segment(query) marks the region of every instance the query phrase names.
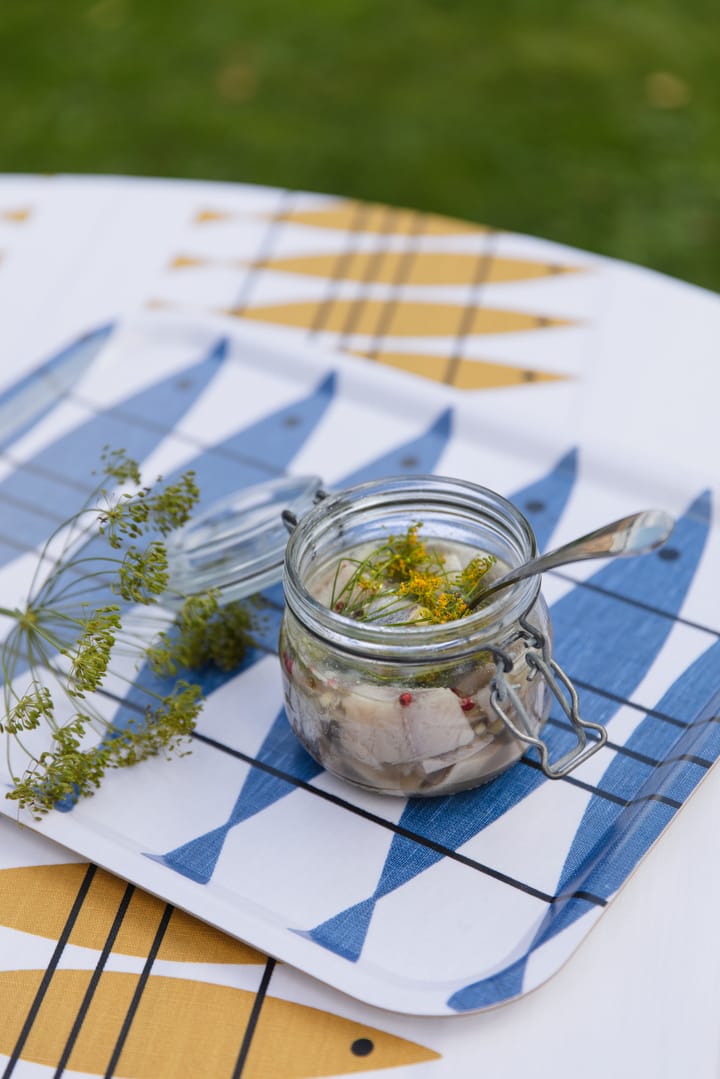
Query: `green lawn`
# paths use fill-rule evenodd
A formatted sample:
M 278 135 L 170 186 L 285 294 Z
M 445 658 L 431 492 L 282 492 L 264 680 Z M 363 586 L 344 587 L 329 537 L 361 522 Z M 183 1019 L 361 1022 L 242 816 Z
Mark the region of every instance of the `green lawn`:
M 0 6 L 0 171 L 103 172 L 245 180 L 362 197 L 442 212 L 551 238 L 639 262 L 720 291 L 720 10 L 715 0 L 357 0 L 5 0 Z

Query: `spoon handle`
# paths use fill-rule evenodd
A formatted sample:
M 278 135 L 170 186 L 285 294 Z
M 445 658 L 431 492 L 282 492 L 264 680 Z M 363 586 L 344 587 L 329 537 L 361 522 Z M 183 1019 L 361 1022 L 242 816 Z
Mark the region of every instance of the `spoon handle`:
M 605 557 L 626 557 L 647 553 L 664 543 L 673 529 L 674 519 L 663 510 L 648 510 L 628 516 L 598 529 L 513 569 L 488 587 L 483 588 L 482 582 L 471 592 L 466 601 L 471 609 L 499 591 L 527 577 L 536 575 L 561 565 L 583 560 Z

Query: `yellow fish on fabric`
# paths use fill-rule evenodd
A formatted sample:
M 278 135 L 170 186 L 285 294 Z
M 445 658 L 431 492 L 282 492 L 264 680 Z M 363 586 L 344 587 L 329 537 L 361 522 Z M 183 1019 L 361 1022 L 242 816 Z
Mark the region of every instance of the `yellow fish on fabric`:
M 384 337 L 456 336 L 461 331 L 464 336 L 535 331 L 549 327 L 559 327 L 571 325 L 569 320 L 494 308 L 478 306 L 469 311 L 464 305 L 447 303 L 429 303 L 405 301 L 391 303 L 374 299 L 359 301 L 338 298 L 330 306 L 322 326 L 323 331 L 375 336 L 382 324 Z M 263 322 L 299 328 L 310 328 L 317 318 L 318 302 L 291 302 L 283 304 L 272 304 L 238 310 L 226 309 L 223 313 Z M 390 311 L 389 324 L 384 325 L 387 306 Z
M 0 871 L 0 925 L 55 940 L 62 934 L 65 923 L 88 870 L 86 863 L 72 863 L 13 868 Z M 167 927 L 157 958 L 170 961 L 235 964 L 265 964 L 265 956 L 249 946 L 226 935 L 179 910 L 174 910 Z M 97 869 L 69 939 L 70 944 L 102 951 L 126 887 L 126 883 L 106 871 Z M 113 946 L 113 953 L 143 957 L 147 956 L 166 908 L 164 902 L 136 888 Z
M 182 978 L 151 976 L 145 985 L 112 1074 L 137 1079 L 209 1079 L 233 1074 L 256 1000 L 254 992 Z M 440 1054 L 407 1040 L 327 1012 L 267 996 L 261 1004 L 242 1072 L 243 1079 L 316 1079 L 436 1060 Z M 67 1069 L 104 1075 L 123 1029 L 139 980 L 139 975 L 104 971 L 100 978 L 67 1063 Z M 57 969 L 52 978 L 21 1054 L 23 1059 L 53 1067 L 59 1064 L 94 972 Z M 0 1052 L 11 1055 L 45 972 L 36 970 L 0 973 Z
M 345 201 L 335 201 L 326 206 L 271 215 L 273 219 L 318 228 L 325 228 L 344 231 L 349 230 L 368 233 L 413 234 L 421 231 L 428 235 L 461 235 L 488 232 L 487 227 L 440 215 L 421 213 L 411 210 L 394 208 L 383 205 L 349 200 Z M 200 225 L 229 223 L 237 219 L 245 219 L 248 215 L 220 209 L 207 208 L 198 211 L 195 216 L 194 223 Z
M 32 211 L 26 207 L 21 208 L 9 209 L 0 210 L 0 221 L 15 223 L 22 223 L 28 220 Z
M 562 380 L 571 376 L 536 370 L 528 366 L 520 367 L 511 364 L 424 353 L 405 353 L 380 350 L 372 353 L 352 350 L 355 355 L 367 357 L 375 362 L 393 367 L 465 390 L 488 389 L 529 384 L 533 382 Z
M 377 252 L 357 250 L 340 254 L 318 254 L 252 261 L 180 255 L 171 260 L 171 268 L 175 270 L 224 267 L 232 269 L 254 268 L 330 279 L 391 285 L 422 286 L 473 285 L 478 278 L 478 265 L 483 255 L 451 252 L 419 251 L 414 252 L 387 250 L 379 260 Z M 501 283 L 529 280 L 579 271 L 577 267 L 493 255 L 487 257 L 487 267 L 482 274 L 483 283 Z

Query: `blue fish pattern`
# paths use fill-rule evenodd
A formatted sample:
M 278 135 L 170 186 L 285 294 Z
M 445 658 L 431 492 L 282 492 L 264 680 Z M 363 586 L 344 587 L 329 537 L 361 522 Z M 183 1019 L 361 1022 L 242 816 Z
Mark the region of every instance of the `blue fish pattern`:
M 234 827 L 272 805 L 296 789 L 295 784 L 261 768 L 251 766 L 230 815 L 222 825 L 207 832 L 163 855 L 155 856 L 151 854 L 146 855 L 198 883 L 207 883 L 212 877 L 228 834 Z M 279 711 L 257 755 L 256 760 L 308 782 L 322 771 L 321 767 L 305 752 L 289 727 L 284 711 Z
M 0 536 L 0 566 L 17 557 L 19 544 L 27 550 L 45 541 L 52 528 L 67 518 L 69 505 L 74 509 L 93 489 L 97 480 L 90 472 L 91 463 L 98 461 L 104 447 L 123 448 L 130 456 L 142 461 L 161 441 L 166 430 L 171 430 L 217 374 L 226 357 L 228 342 L 222 338 L 200 361 L 95 415 L 52 443 L 0 482 L 0 503 L 3 507 L 2 531 L 15 542 L 7 542 Z
M 420 436 L 395 447 L 385 454 L 377 457 L 344 476 L 333 487 L 338 490 L 385 477 L 396 475 L 417 475 L 432 473 L 450 439 L 452 431 L 452 409 L 447 409 L 442 412 Z
M 254 484 L 282 471 L 301 447 L 322 418 L 336 391 L 336 376 L 331 373 L 308 395 L 242 429 L 215 446 L 203 452 L 166 478 L 170 482 L 175 481 L 184 470 L 193 469 L 201 486 L 203 506 L 226 496 L 240 487 Z M 228 674 L 214 667 L 188 673 L 207 695 L 275 649 L 281 613 L 270 604 L 258 620 L 255 636 L 258 647 L 249 649 L 241 665 Z M 122 730 L 138 712 L 143 713 L 148 700 L 146 688 L 160 695 L 171 694 L 176 678 L 159 678 L 145 666 L 138 673 L 133 686 L 113 721 L 115 729 Z M 93 538 L 79 552 L 78 557 L 90 557 L 97 547 L 98 552 L 106 550 L 103 539 Z M 94 592 L 94 600 L 98 605 L 105 601 L 118 603 L 118 597 L 108 592 Z M 71 796 L 55 804 L 61 812 L 71 812 L 76 800 Z
M 573 448 L 559 460 L 545 476 L 510 495 L 510 499 L 528 518 L 536 538 L 538 551 L 545 551 L 564 511 L 569 497 L 577 481 L 578 459 L 578 449 Z
M 165 478 L 166 482 L 175 482 L 185 470 L 194 470 L 201 489 L 200 508 L 231 493 L 238 488 L 260 482 L 284 470 L 285 465 L 298 451 L 324 414 L 336 391 L 335 376 L 331 374 L 323 379 L 310 394 L 242 429 L 211 449 L 204 451 L 181 468 L 169 473 Z M 262 647 L 273 648 L 277 639 L 278 613 L 270 608 L 258 626 L 258 642 Z M 107 542 L 99 537 L 92 537 L 76 554 L 76 559 L 107 556 Z M 98 580 L 92 599 L 97 606 L 105 602 L 126 605 Z M 15 671 L 17 676 L 23 669 L 21 661 Z M 169 693 L 172 686 L 168 683 L 164 690 Z M 137 683 L 145 684 L 141 675 Z M 87 597 L 83 592 L 78 601 Z M 267 468 L 259 462 L 267 461 Z M 252 653 L 256 658 L 263 653 Z M 165 419 L 161 412 L 159 419 Z
M 206 883 L 211 878 L 229 831 L 238 824 L 292 792 L 293 785 L 280 778 L 252 768 L 242 786 L 230 817 L 221 825 L 163 855 L 149 856 L 194 880 Z M 347 476 L 335 485 L 339 488 L 402 472 L 428 473 L 433 470 L 451 435 L 452 413 L 447 411 L 441 414 L 421 436 L 397 447 Z M 271 764 L 297 779 L 308 781 L 318 775 L 323 769 L 301 748 L 290 729 L 282 709 L 263 742 L 257 759 Z M 276 642 L 282 607 L 282 591 L 279 585 L 266 590 L 265 597 L 273 605 L 269 609 Z M 205 694 L 239 672 L 225 674 L 215 671 L 199 672 Z M 246 659 L 244 667 L 258 657 L 253 656 Z M 204 679 L 208 676 L 213 680 L 211 685 Z
M 400 826 L 454 851 L 514 805 L 520 792 L 522 797 L 536 786 L 540 777 L 528 769 L 521 777 L 521 789 L 511 789 L 497 781 L 479 792 L 469 791 L 442 798 L 424 799 L 409 799 L 399 821 Z M 377 902 L 383 897 L 409 881 L 444 857 L 442 853 L 397 833 L 393 838 L 378 884 L 372 896 L 346 909 L 320 925 L 302 934 L 347 959 L 355 962 L 360 956 Z M 562 514 L 577 477 L 577 450 L 571 450 L 544 476 L 509 496 L 525 513 L 533 526 L 539 550 L 546 546 Z M 495 797 L 488 799 L 490 789 L 494 787 Z
M 590 578 L 590 587 L 575 587 L 551 608 L 559 661 L 571 677 L 601 684 L 619 698 L 629 696 L 648 670 L 665 641 L 695 573 L 705 545 L 710 521 L 709 494 L 702 494 L 676 524 L 670 548 L 631 562 L 615 560 Z M 399 821 L 400 826 L 439 845 L 456 850 L 547 781 L 542 772 L 523 759 L 511 770 L 480 789 L 440 800 L 410 799 Z M 398 834 L 393 838 L 375 893 L 306 933 L 314 941 L 354 962 L 360 957 L 376 903 L 385 895 L 409 881 L 443 857 L 441 853 Z M 582 713 L 585 719 L 606 723 L 620 706 L 618 700 L 599 693 L 581 695 Z M 546 741 L 554 760 L 570 749 L 575 739 L 566 724 L 546 727 Z M 661 598 L 665 615 L 649 607 Z M 627 648 L 617 647 L 621 640 L 627 640 Z
M 587 896 L 608 901 L 626 880 L 720 753 L 720 695 L 717 677 L 720 661 L 720 641 L 716 641 L 678 677 L 653 710 L 647 714 L 624 745 L 625 750 L 638 755 L 637 760 L 618 751 L 600 780 L 599 789 L 619 796 L 621 803 L 595 794 L 591 797 L 572 844 L 556 888 L 557 900 L 549 907 L 525 955 L 497 975 L 473 983 L 453 994 L 448 1003 L 457 1011 L 474 1010 L 520 994 L 528 960 L 535 950 L 598 905 Z
M 190 468 L 194 470 L 200 491 L 199 510 L 206 508 L 216 501 L 236 491 L 276 476 L 286 471 L 292 458 L 297 454 L 323 417 L 336 392 L 336 376 L 332 373 L 322 379 L 310 394 L 280 409 L 274 410 L 265 417 L 247 426 L 220 443 L 213 446 L 185 465 L 181 471 Z
M 94 361 L 113 331 L 112 323 L 85 334 L 27 375 L 0 393 L 0 451 L 4 451 L 50 411 L 61 398 L 72 389 Z
M 720 641 L 711 647 L 681 676 L 613 758 L 589 802 L 559 878 L 557 894 L 526 955 L 492 977 L 465 987 L 450 998 L 448 1006 L 461 1012 L 501 1001 L 520 992 L 529 954 L 589 910 L 585 892 L 605 900 L 616 892 L 720 750 L 720 695 L 711 699 L 720 652 Z M 557 658 L 575 680 L 589 685 L 582 695 L 583 717 L 606 724 L 645 675 L 665 641 L 702 557 L 710 522 L 710 499 L 707 493 L 698 497 L 678 523 L 668 548 L 635 563 L 612 562 L 553 606 Z M 0 484 L 0 499 L 6 504 L 5 527 L 27 547 L 39 543 L 48 532 L 48 519 L 59 520 L 65 515 L 67 482 L 79 489 L 87 479 L 86 462 L 106 444 L 122 445 L 134 456 L 144 458 L 161 439 L 160 422 L 170 431 L 216 373 L 228 350 L 222 340 L 198 363 L 92 419 L 61 438 Z M 332 374 L 305 400 L 271 414 L 187 463 L 198 475 L 204 505 L 285 469 L 322 416 L 336 389 Z M 455 851 L 546 781 L 541 772 L 524 761 L 485 788 L 442 799 L 409 799 L 400 820 L 400 827 Z M 377 902 L 437 862 L 444 855 L 396 833 L 373 896 L 302 934 L 350 961 L 359 959 Z M 147 855 L 196 882 L 210 881 L 230 830 L 295 790 L 294 784 L 260 767 L 250 767 L 227 821 L 163 855 Z M 33 382 L 41 376 L 61 394 L 87 369 L 113 328 L 105 327 L 83 338 L 0 396 L 0 421 L 8 408 L 8 422 L 0 432 L 0 447 L 4 447 L 53 406 L 55 397 L 34 393 Z M 432 472 L 452 433 L 452 412 L 448 409 L 421 435 L 351 473 L 333 486 L 347 486 L 384 475 Z M 572 450 L 546 476 L 511 496 L 532 522 L 540 551 L 547 545 L 577 478 L 577 453 Z M 322 771 L 294 739 L 282 709 L 276 716 L 255 759 L 306 783 Z M 263 593 L 269 604 L 259 644 L 246 658 L 242 670 L 274 648 L 281 614 L 282 592 L 279 584 Z M 553 757 L 565 753 L 572 739 L 562 718 L 554 715 L 545 735 Z M 214 670 L 193 672 L 208 694 L 239 674 Z M 139 707 L 132 691 L 117 717 L 119 724 Z M 0 565 L 17 555 L 17 546 L 0 540 Z

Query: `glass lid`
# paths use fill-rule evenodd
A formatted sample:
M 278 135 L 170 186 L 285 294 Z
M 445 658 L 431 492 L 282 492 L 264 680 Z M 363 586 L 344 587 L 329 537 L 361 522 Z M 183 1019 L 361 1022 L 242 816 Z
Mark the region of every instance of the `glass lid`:
M 247 596 L 281 580 L 288 530 L 283 520 L 283 511 L 300 518 L 324 495 L 320 476 L 285 476 L 241 490 L 213 505 L 171 536 L 167 543 L 169 581 L 163 600 L 167 605 L 177 606 L 188 596 L 213 588 L 219 590 L 221 603 L 227 603 Z

